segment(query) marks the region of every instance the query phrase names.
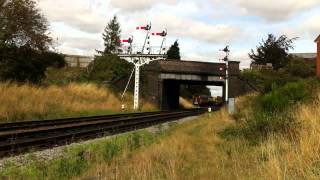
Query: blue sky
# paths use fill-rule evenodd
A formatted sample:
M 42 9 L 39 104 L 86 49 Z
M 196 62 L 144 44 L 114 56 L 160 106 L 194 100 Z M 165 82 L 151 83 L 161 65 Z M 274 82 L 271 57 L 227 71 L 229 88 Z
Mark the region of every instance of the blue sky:
M 118 15 L 122 30 L 122 35 L 124 39 L 130 35 L 134 35 L 136 45 L 141 45 L 143 41 L 143 36 L 142 32 L 136 31 L 135 27 L 151 22 L 153 26 L 153 31 L 160 31 L 164 28 L 168 28 L 168 36 L 167 45 L 169 46 L 178 38 L 181 50 L 182 58 L 188 60 L 209 61 L 211 62 L 219 60 L 223 55 L 218 51 L 226 45 L 230 45 L 231 49 L 231 56 L 232 60 L 240 61 L 242 67 L 248 67 L 250 61 L 247 55 L 251 48 L 255 48 L 258 43 L 270 33 L 277 35 L 285 34 L 289 37 L 300 37 L 295 43 L 295 49 L 291 52 L 315 52 L 315 45 L 313 41 L 320 32 L 320 0 L 270 0 L 266 1 L 256 0 L 165 0 L 161 1 L 153 0 L 65 0 L 39 0 L 39 7 L 48 19 L 51 25 L 51 35 L 55 40 L 55 44 L 60 52 L 71 54 L 88 55 L 94 55 L 96 49 L 103 49 L 103 45 L 101 34 L 106 24 L 114 15 Z M 160 43 L 160 39 L 155 38 L 150 42 L 157 47 Z

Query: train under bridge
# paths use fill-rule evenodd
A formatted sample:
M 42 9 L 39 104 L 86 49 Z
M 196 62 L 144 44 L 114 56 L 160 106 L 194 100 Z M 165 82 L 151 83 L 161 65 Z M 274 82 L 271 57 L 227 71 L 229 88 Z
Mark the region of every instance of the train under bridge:
M 148 101 L 156 105 L 159 109 L 168 110 L 179 109 L 179 101 L 180 85 L 184 84 L 191 85 L 202 85 L 223 86 L 223 95 L 225 98 L 225 70 L 226 66 L 225 63 L 210 63 L 206 62 L 184 61 L 173 61 L 166 60 L 162 61 L 155 61 L 143 67 L 145 81 L 143 84 L 144 98 Z M 228 90 L 229 98 L 236 97 L 245 93 L 247 90 L 246 84 L 239 79 L 240 70 L 239 69 L 239 62 L 235 61 L 229 61 L 229 86 Z

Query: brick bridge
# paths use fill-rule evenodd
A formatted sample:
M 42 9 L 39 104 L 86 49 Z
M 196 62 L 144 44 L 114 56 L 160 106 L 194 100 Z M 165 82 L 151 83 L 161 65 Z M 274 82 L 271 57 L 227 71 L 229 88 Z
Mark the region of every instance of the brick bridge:
M 143 87 L 144 95 L 145 99 L 154 104 L 161 109 L 175 109 L 179 108 L 179 98 L 180 86 L 181 84 L 198 85 L 207 85 L 222 86 L 224 90 L 222 95 L 225 96 L 225 63 L 209 63 L 205 62 L 183 61 L 155 61 L 146 66 L 142 68 L 146 72 L 144 76 L 145 82 L 143 83 Z M 234 97 L 238 96 L 242 94 L 246 91 L 245 83 L 242 82 L 238 77 L 240 73 L 239 66 L 239 62 L 234 61 L 230 61 L 229 64 L 229 97 Z

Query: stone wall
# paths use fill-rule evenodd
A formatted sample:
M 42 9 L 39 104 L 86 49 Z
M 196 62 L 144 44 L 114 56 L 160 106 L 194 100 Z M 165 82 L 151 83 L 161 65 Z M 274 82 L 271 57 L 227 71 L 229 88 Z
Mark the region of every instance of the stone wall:
M 79 67 L 84 68 L 86 67 L 93 61 L 94 57 L 88 56 L 71 55 L 65 55 L 65 60 L 67 63 L 69 67 Z

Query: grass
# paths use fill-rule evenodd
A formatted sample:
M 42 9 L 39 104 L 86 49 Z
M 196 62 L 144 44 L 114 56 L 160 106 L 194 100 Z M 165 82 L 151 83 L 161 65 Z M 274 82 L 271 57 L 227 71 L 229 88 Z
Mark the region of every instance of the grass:
M 64 67 L 64 68 L 57 69 L 59 68 L 48 68 L 46 72 L 46 77 L 43 82 L 42 84 L 46 85 L 50 85 L 54 84 L 61 85 L 69 84 L 71 82 L 86 82 L 87 80 L 86 78 L 87 70 L 86 68 L 72 67 Z
M 179 97 L 179 103 L 181 107 L 182 105 L 182 107 L 187 109 L 194 108 L 195 108 L 195 107 L 190 100 L 187 99 L 182 97 Z
M 247 139 L 241 136 L 228 139 L 221 137 L 220 133 L 228 127 L 239 124 L 233 120 L 233 117 L 228 116 L 225 110 L 214 113 L 210 116 L 206 115 L 199 119 L 177 126 L 169 131 L 166 136 L 155 143 L 147 147 L 143 147 L 134 153 L 128 153 L 114 159 L 108 164 L 103 163 L 95 166 L 79 179 L 175 179 L 319 179 L 320 177 L 320 110 L 320 95 L 311 103 L 299 105 L 296 112 L 294 112 L 294 118 L 301 125 L 297 129 L 297 133 L 293 136 L 289 136 L 276 133 L 268 135 L 265 140 L 254 145 Z
M 154 134 L 144 131 L 137 132 L 119 136 L 106 140 L 99 140 L 98 142 L 86 145 L 81 145 L 66 149 L 67 155 L 49 162 L 42 162 L 33 159 L 26 167 L 17 167 L 13 164 L 8 163 L 4 171 L 0 173 L 0 177 L 11 179 L 126 179 L 252 179 L 320 179 L 320 124 L 319 120 L 320 114 L 320 95 L 311 103 L 299 105 L 298 110 L 294 113 L 294 117 L 301 125 L 296 136 L 290 137 L 275 133 L 267 136 L 266 140 L 254 145 L 247 139 L 241 136 L 228 139 L 221 136 L 221 132 L 231 126 L 237 126 L 239 122 L 234 121 L 233 117 L 228 115 L 225 109 L 215 112 L 210 115 L 206 114 L 198 119 L 181 124 L 174 124 L 170 129 Z M 249 103 L 241 98 L 238 102 L 240 107 L 242 102 Z
M 118 99 L 118 97 L 106 88 L 98 86 L 94 84 L 86 83 L 78 84 L 80 83 L 72 83 L 65 85 L 57 86 L 59 85 L 51 85 L 46 87 L 42 87 L 26 84 L 20 85 L 12 83 L 0 83 L 0 100 L 1 104 L 0 109 L 0 122 L 9 122 L 29 120 L 59 118 L 77 116 L 84 116 L 109 114 L 121 112 L 121 106 L 122 102 Z M 154 107 L 148 103 L 143 103 L 142 111 L 154 110 Z M 126 101 L 127 107 L 131 107 L 132 97 L 127 94 Z M 130 112 L 133 110 L 129 109 L 126 111 Z
M 64 154 L 62 157 L 58 157 L 50 161 L 45 161 L 38 159 L 31 153 L 28 158 L 28 163 L 22 166 L 17 166 L 14 162 L 10 161 L 6 162 L 4 169 L 0 173 L 0 179 L 33 179 L 57 179 L 61 180 L 66 179 L 70 179 L 73 177 L 81 175 L 93 166 L 103 163 L 110 163 L 112 159 L 125 153 L 134 152 L 141 147 L 147 146 L 154 142 L 156 138 L 156 135 L 146 131 L 142 130 L 137 132 L 129 133 L 109 138 L 100 139 L 88 144 L 82 145 L 76 145 L 70 146 L 64 149 Z

